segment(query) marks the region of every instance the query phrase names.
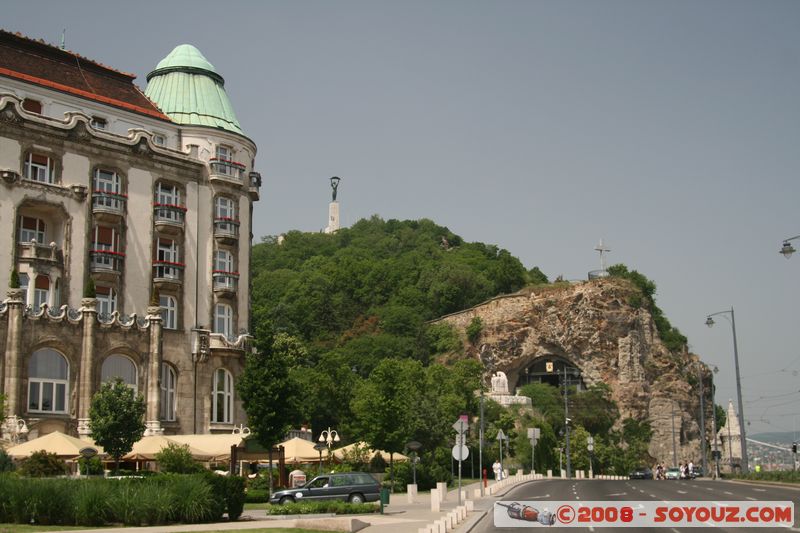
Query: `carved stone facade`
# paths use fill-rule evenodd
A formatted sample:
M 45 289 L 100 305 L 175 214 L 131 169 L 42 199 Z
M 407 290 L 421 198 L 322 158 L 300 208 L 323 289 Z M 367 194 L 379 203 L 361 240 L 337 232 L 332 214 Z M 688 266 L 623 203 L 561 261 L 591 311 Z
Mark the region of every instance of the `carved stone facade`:
M 4 293 L 13 271 L 19 275 L 21 289 L 10 289 L 0 308 L 0 394 L 7 395 L 7 415 L 26 420 L 30 438 L 56 430 L 86 436 L 90 399 L 104 381 L 120 376 L 145 399 L 148 434 L 228 432 L 247 419 L 233 387 L 252 343 L 249 331 L 249 276 L 252 204 L 259 198 L 260 176 L 254 172 L 256 145 L 240 132 L 202 125 L 182 125 L 160 110 L 132 84 L 133 77 L 80 57 L 80 65 L 96 92 L 64 85 L 76 65 L 75 54 L 0 31 L 0 45 L 27 58 L 23 61 L 4 49 L 0 89 L 0 245 L 0 285 Z M 215 159 L 219 147 L 231 158 L 238 154 L 246 163 Z M 95 286 L 96 298 L 83 298 L 87 285 Z M 30 72 L 39 60 L 49 68 Z
M 711 374 L 695 355 L 688 353 L 672 353 L 662 344 L 650 313 L 645 309 L 630 305 L 640 299 L 634 289 L 627 281 L 615 278 L 604 278 L 581 283 L 551 285 L 495 298 L 473 308 L 439 319 L 454 326 L 467 346 L 466 356 L 481 360 L 489 373 L 501 371 L 507 375 L 510 392 L 527 382 L 560 383 L 565 369 L 579 389 L 599 383 L 608 383 L 620 411 L 620 422 L 629 417 L 650 422 L 654 432 L 649 451 L 653 459 L 673 463 L 673 420 L 675 429 L 675 463 L 691 460 L 700 464 L 700 417 L 699 378 L 704 379 L 706 435 L 711 443 Z M 470 345 L 466 337 L 466 330 L 474 317 L 479 317 L 484 325 L 477 345 Z

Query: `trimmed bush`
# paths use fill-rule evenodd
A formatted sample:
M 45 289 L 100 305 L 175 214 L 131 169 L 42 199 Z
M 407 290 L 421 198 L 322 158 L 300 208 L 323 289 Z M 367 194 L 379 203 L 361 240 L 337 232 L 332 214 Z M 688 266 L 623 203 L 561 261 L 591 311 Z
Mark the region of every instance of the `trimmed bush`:
M 313 502 L 289 503 L 281 505 L 272 505 L 267 510 L 267 514 L 274 515 L 317 514 L 327 513 L 344 514 L 371 514 L 379 511 L 379 506 L 374 503 L 353 504 L 342 501 L 317 501 Z
M 214 516 L 213 520 L 220 520 L 226 511 L 231 522 L 237 520 L 241 515 L 243 511 L 246 499 L 245 492 L 245 482 L 243 478 L 239 477 L 234 477 L 222 476 L 208 472 L 203 475 L 205 480 L 212 488 L 214 502 L 219 504 L 219 508 L 214 510 Z
M 202 472 L 204 469 L 202 465 L 194 459 L 188 445 L 182 445 L 175 443 L 169 443 L 169 445 L 156 454 L 155 458 L 161 472 L 168 473 L 189 474 Z
M 23 462 L 20 468 L 20 475 L 28 477 L 48 477 L 64 475 L 68 472 L 67 464 L 54 453 L 49 453 L 43 450 L 32 453 L 30 457 Z
M 265 503 L 269 501 L 270 493 L 268 490 L 258 489 L 248 489 L 248 490 L 245 496 L 245 503 Z
M 2 449 L 0 449 L 0 474 L 13 471 L 14 469 L 14 465 L 12 460 L 8 454 Z

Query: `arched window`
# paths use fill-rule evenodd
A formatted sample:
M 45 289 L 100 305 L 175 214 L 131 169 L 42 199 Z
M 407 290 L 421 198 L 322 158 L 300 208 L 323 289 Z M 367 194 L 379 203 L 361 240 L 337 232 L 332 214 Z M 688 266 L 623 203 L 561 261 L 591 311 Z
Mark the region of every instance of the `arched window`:
M 225 369 L 220 368 L 215 371 L 213 379 L 213 394 L 212 417 L 211 421 L 217 423 L 232 423 L 232 399 L 233 383 L 231 374 Z
M 176 297 L 165 295 L 159 297 L 160 300 L 161 314 L 163 322 L 163 328 L 172 330 L 177 329 L 177 302 Z
M 105 383 L 113 380 L 118 377 L 122 379 L 127 385 L 135 391 L 137 390 L 137 376 L 136 367 L 132 360 L 125 356 L 119 355 L 111 355 L 105 359 L 102 365 L 101 372 L 101 382 Z
M 59 353 L 54 350 L 48 348 L 35 351 L 29 360 L 28 377 L 28 411 L 36 412 L 68 413 L 69 384 L 69 366 L 67 360 Z
M 160 394 L 160 420 L 171 421 L 176 421 L 176 382 L 177 382 L 175 370 L 168 363 L 161 363 Z
M 233 312 L 231 306 L 227 304 L 217 304 L 215 307 L 214 333 L 218 333 L 223 334 L 226 338 L 231 336 L 233 328 Z

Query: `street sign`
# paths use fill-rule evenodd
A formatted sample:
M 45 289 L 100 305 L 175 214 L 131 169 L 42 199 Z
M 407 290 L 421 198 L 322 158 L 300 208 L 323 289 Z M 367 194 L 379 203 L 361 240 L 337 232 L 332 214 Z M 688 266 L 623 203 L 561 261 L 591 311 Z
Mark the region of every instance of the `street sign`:
M 540 428 L 528 428 L 527 433 L 528 439 L 531 440 L 538 440 L 540 436 Z
M 468 421 L 465 417 L 461 417 L 451 426 L 460 434 L 465 433 L 468 429 Z
M 469 456 L 469 448 L 465 446 L 459 446 L 457 445 L 452 448 L 452 456 L 454 459 L 459 461 L 467 459 Z
M 592 452 L 594 448 L 593 444 L 588 444 L 587 447 L 588 451 Z
M 98 456 L 98 450 L 96 448 L 90 447 L 84 447 L 79 450 L 79 454 L 83 457 L 87 459 L 94 458 L 97 454 Z
M 506 438 L 505 434 L 503 432 L 501 428 L 498 432 L 496 439 L 499 441 L 505 440 Z

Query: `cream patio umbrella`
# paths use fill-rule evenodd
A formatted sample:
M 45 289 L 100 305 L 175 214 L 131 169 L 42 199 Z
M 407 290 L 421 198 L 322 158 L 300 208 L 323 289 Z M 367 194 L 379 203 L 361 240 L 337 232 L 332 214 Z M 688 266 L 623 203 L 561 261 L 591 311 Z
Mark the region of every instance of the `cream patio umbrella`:
M 195 449 L 209 456 L 211 461 L 230 461 L 231 447 L 235 445 L 240 446 L 243 440 L 242 434 L 228 434 L 203 434 L 173 435 L 168 438 L 182 444 L 186 444 Z
M 390 460 L 390 453 L 382 450 L 375 450 L 371 448 L 368 443 L 362 441 L 345 446 L 334 451 L 333 454 L 339 461 L 343 461 L 346 454 L 352 453 L 357 449 L 367 456 L 368 460 L 372 460 L 376 455 L 380 454 L 383 459 L 388 463 Z M 404 462 L 409 461 L 410 458 L 400 453 L 394 453 L 394 461 L 399 462 Z
M 315 447 L 313 442 L 296 437 L 279 444 L 278 446 L 283 446 L 285 455 L 285 462 L 294 464 L 309 463 L 317 463 L 320 459 L 320 453 Z M 328 448 L 322 450 L 322 460 L 328 460 Z
M 97 449 L 99 454 L 104 454 L 102 447 L 96 445 L 92 442 L 83 440 L 56 431 L 12 447 L 6 450 L 7 454 L 13 458 L 18 459 L 29 458 L 34 452 L 42 450 L 51 453 L 55 453 L 59 458 L 66 459 L 73 459 L 80 456 L 80 450 L 87 447 L 91 447 Z
M 120 458 L 125 461 L 156 461 L 156 455 L 163 449 L 169 446 L 169 444 L 176 444 L 183 447 L 185 444 L 161 435 L 147 436 L 135 443 L 131 451 Z M 195 460 L 202 461 L 207 461 L 211 459 L 211 454 L 189 446 L 189 450 Z

